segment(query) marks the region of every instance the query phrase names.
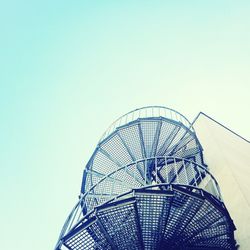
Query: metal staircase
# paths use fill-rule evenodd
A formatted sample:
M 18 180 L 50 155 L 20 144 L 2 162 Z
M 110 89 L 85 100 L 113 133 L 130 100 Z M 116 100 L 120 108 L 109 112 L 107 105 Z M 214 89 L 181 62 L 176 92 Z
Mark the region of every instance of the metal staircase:
M 203 249 L 235 249 L 234 231 L 235 227 L 223 203 L 218 184 L 203 160 L 202 149 L 191 123 L 186 118 L 176 111 L 163 107 L 145 107 L 128 113 L 115 121 L 104 134 L 99 142 L 84 171 L 80 198 L 67 219 L 61 233 L 55 249 L 85 250 L 84 249 Z

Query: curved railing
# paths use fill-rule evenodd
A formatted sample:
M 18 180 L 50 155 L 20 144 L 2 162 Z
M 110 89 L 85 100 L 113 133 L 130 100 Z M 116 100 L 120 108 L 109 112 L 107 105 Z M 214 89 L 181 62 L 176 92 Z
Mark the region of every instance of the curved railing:
M 148 107 L 144 107 L 136 109 L 125 114 L 114 121 L 108 128 L 101 137 L 99 142 L 100 142 L 108 136 L 113 132 L 114 132 L 116 128 L 121 126 L 138 119 L 140 118 L 155 117 L 164 117 L 181 123 L 187 127 L 192 131 L 194 131 L 192 124 L 189 121 L 186 117 L 177 111 L 173 109 L 162 106 L 146 106 Z
M 61 232 L 59 240 L 56 249 L 59 249 L 60 239 L 70 231 L 78 222 L 83 220 L 96 206 L 103 204 L 125 193 L 129 192 L 133 189 L 142 187 L 159 186 L 162 184 L 178 184 L 204 190 L 216 197 L 218 200 L 222 200 L 218 183 L 211 173 L 204 167 L 192 161 L 183 158 L 166 156 L 164 157 L 156 157 L 139 160 L 119 168 L 111 173 L 109 173 L 87 191 L 81 195 L 79 200 L 68 217 Z M 149 168 L 151 173 L 149 176 Z
M 159 156 L 150 158 L 142 159 L 121 167 L 103 177 L 101 180 L 94 185 L 83 195 L 85 203 L 86 209 L 89 210 L 96 206 L 101 204 L 107 200 L 120 194 L 128 191 L 134 188 L 161 183 L 190 185 L 196 187 L 200 187 L 209 192 L 219 199 L 221 199 L 218 183 L 210 172 L 205 167 L 187 159 L 183 158 L 167 156 Z

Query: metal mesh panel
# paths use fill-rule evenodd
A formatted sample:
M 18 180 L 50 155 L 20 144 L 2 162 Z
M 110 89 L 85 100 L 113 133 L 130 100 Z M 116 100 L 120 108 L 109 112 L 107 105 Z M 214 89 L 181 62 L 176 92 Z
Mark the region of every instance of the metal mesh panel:
M 140 237 L 140 230 L 138 227 L 138 221 L 137 223 L 138 218 L 136 212 L 134 203 L 130 203 L 122 206 L 114 206 L 107 209 L 104 209 L 97 212 L 98 217 L 112 241 L 116 249 L 124 249 L 138 250 L 142 249 Z M 121 236 L 122 233 L 122 238 Z
M 214 238 L 210 239 L 206 239 L 202 240 L 198 243 L 194 244 L 197 246 L 201 248 L 201 249 L 205 249 L 208 247 L 206 246 L 211 246 L 210 249 L 232 249 L 229 242 L 230 241 L 228 237 L 224 235 L 225 236 L 218 236 Z
M 198 234 L 189 241 L 190 242 L 197 244 L 204 243 L 204 242 L 213 241 L 212 245 L 216 245 L 220 244 L 220 246 L 225 247 L 228 245 L 230 239 L 228 235 L 228 227 L 226 224 L 222 224 L 220 225 L 214 226 L 204 230 L 200 233 Z
M 130 125 L 126 126 L 128 127 L 119 128 L 119 133 L 121 137 L 125 143 L 129 148 L 135 159 L 142 159 L 143 157 L 141 147 L 140 132 L 139 133 L 138 121 L 137 123 Z
M 172 185 L 170 189 L 166 187 L 166 191 L 149 186 L 145 189 L 138 189 L 131 193 L 134 197 L 129 198 L 125 195 L 117 200 L 112 201 L 106 204 L 99 206 L 92 214 L 96 216 L 96 220 L 81 229 L 76 228 L 76 233 L 72 232 L 72 236 L 65 240 L 64 245 L 70 249 L 74 250 L 91 249 L 146 249 L 207 249 L 233 249 L 233 228 L 227 213 L 223 213 L 224 207 L 217 202 L 214 206 L 214 200 L 209 196 L 204 196 L 202 192 L 191 192 L 191 189 Z M 220 206 L 219 210 L 216 206 Z
M 187 133 L 188 133 L 186 129 L 182 127 L 180 127 L 180 128 L 168 147 L 167 151 L 163 154 L 166 155 L 170 152 L 174 150 L 180 141 L 186 134 Z
M 193 139 L 193 135 L 186 129 L 185 135 L 178 141 L 178 143 L 175 148 L 174 152 L 177 152 L 178 150 L 183 149 L 184 152 L 185 150 L 185 149 L 188 143 Z
M 160 119 L 159 121 L 153 121 L 141 120 L 140 123 L 143 139 L 144 146 L 146 155 L 146 157 L 151 157 L 152 155 L 155 138 L 157 136 L 157 132 L 158 124 L 160 123 Z
M 115 173 L 115 177 L 120 180 L 121 180 L 132 188 L 135 187 L 139 187 L 143 185 L 144 181 L 144 175 L 143 177 L 144 169 L 144 164 L 136 163 L 133 164 L 128 166 L 127 168 L 121 169 L 121 171 Z M 140 170 L 142 171 L 139 171 Z
M 103 184 L 104 185 L 99 185 L 95 188 L 93 189 L 92 194 L 88 194 L 85 198 L 85 202 L 88 212 L 96 206 L 102 204 L 107 201 L 121 193 L 124 193 L 130 190 L 130 188 L 121 183 L 122 184 L 117 183 L 114 189 L 114 186 L 112 182 L 108 182 L 110 183 L 104 181 Z M 105 190 L 105 186 L 107 187 Z
M 96 176 L 98 175 L 91 173 L 93 172 L 88 172 L 88 174 L 86 180 L 86 184 L 85 189 L 87 190 L 92 186 L 97 183 L 102 179 L 100 176 Z
M 177 193 L 175 190 L 175 194 L 172 203 L 169 220 L 167 224 L 164 236 L 165 240 L 172 241 L 176 240 L 188 224 L 193 217 L 197 212 L 203 203 L 204 202 L 201 198 L 200 200 L 189 195 L 181 193 Z
M 71 249 L 76 250 L 91 249 L 96 244 L 95 241 L 90 235 L 87 230 L 82 230 L 82 231 L 75 235 L 69 240 L 65 242 L 65 246 L 69 247 Z
M 162 123 L 159 138 L 157 146 L 157 151 L 156 155 L 160 156 L 164 155 L 164 153 L 170 144 L 172 140 L 175 136 L 178 131 L 179 127 L 163 120 L 162 119 Z
M 106 250 L 112 249 L 101 229 L 97 223 L 97 221 L 96 221 L 85 228 L 81 230 L 72 237 L 69 239 L 65 241 L 64 245 L 70 249 L 71 250 L 78 250 L 95 249 Z
M 119 165 L 113 161 L 111 160 L 113 159 L 109 158 L 101 152 L 99 151 L 98 150 L 93 161 L 91 168 L 97 172 L 101 173 L 106 175 L 107 174 L 113 171 L 118 168 L 119 168 Z
M 164 235 L 164 239 L 167 240 L 171 239 L 172 236 L 174 231 L 178 225 L 180 220 L 182 220 L 183 212 L 186 208 L 189 198 L 187 195 L 176 193 L 174 197 L 173 198 L 171 206 L 170 214 L 165 230 Z
M 184 184 L 189 185 L 190 182 L 189 181 L 187 173 L 187 166 L 188 168 L 187 164 L 183 164 L 183 161 L 179 169 L 178 174 L 178 179 L 179 183 L 183 183 Z
M 102 204 L 107 201 L 112 197 L 109 196 L 97 195 L 93 193 L 94 194 L 86 196 L 85 200 L 85 204 L 87 209 L 87 212 L 89 212 L 93 209 L 95 208 L 93 207 L 100 205 L 98 204 Z
M 169 183 L 176 183 L 189 185 L 192 181 L 194 178 L 193 171 L 192 173 L 189 169 L 189 166 L 190 164 L 180 160 L 178 161 L 166 162 L 168 163 L 164 165 L 159 168 L 159 173 L 162 178 L 162 182 Z
M 199 210 L 195 215 L 183 232 L 185 236 L 184 240 L 189 242 L 194 237 L 202 231 L 211 226 L 216 222 L 220 220 L 223 216 L 220 212 L 216 209 L 207 201 L 205 201 L 202 206 Z
M 197 154 L 200 150 L 199 144 L 198 146 L 196 139 L 192 136 L 190 135 L 181 143 L 180 143 L 176 149 L 175 156 L 184 157 L 184 158 L 190 156 Z
M 133 188 L 138 187 L 142 187 L 144 184 L 144 180 L 143 175 L 141 175 L 139 170 L 137 169 L 141 166 L 140 165 L 139 163 L 135 163 L 119 171 L 115 172 L 104 179 L 97 185 L 93 187 L 91 191 L 85 198 L 86 208 L 87 206 L 88 212 L 89 211 L 94 208 L 95 205 L 101 204 L 115 196 L 119 194 L 124 193 L 131 190 Z
M 120 166 L 125 165 L 133 161 L 133 160 L 131 157 L 122 140 L 116 132 L 108 141 L 106 141 L 101 144 L 100 148 L 101 148 L 107 152 L 115 162 L 119 162 Z
M 93 162 L 90 168 L 94 171 L 103 175 L 105 175 L 137 159 L 147 156 L 153 156 L 156 154 L 168 155 L 169 153 L 172 155 L 184 155 L 187 157 L 194 156 L 193 160 L 196 160 L 195 152 L 196 153 L 200 154 L 199 146 L 196 141 L 195 135 L 180 124 L 172 122 L 162 118 L 143 118 L 119 128 L 108 138 L 106 138 L 104 142 L 101 142 L 99 147 L 93 157 Z M 129 176 L 136 176 L 137 180 L 134 187 L 141 186 L 137 184 L 149 183 L 145 179 L 146 175 L 145 170 L 150 172 L 150 164 L 146 164 L 142 161 L 137 168 L 134 168 L 135 173 L 124 173 L 125 177 L 119 176 L 118 179 L 122 179 L 130 184 L 134 181 Z M 173 179 L 175 171 L 176 178 L 180 178 L 180 182 L 187 184 L 187 178 L 188 179 L 185 168 L 183 173 L 179 168 L 178 163 L 177 168 L 168 170 L 168 176 L 164 175 L 173 183 L 179 183 L 178 179 Z M 88 173 L 84 190 L 88 189 L 95 184 L 101 179 L 100 176 L 95 175 L 90 178 L 88 176 L 93 173 Z M 200 161 L 201 157 L 196 158 Z M 122 175 L 122 171 L 118 174 Z
M 206 166 L 203 162 L 202 149 L 192 129 L 183 125 L 181 120 L 172 120 L 158 116 L 152 111 L 152 117 L 147 116 L 147 108 L 144 116 L 133 117 L 127 121 L 128 115 L 124 122 L 113 124 L 98 145 L 84 173 L 82 189 L 83 193 L 76 208 L 85 215 L 77 220 L 69 218 L 70 225 L 66 228 L 61 242 L 70 250 L 97 249 L 204 249 L 213 248 L 233 249 L 233 234 L 234 226 L 222 202 L 217 182 L 211 174 L 207 171 Z M 200 189 L 209 191 L 213 196 Z M 72 228 L 73 224 L 78 226 Z
M 137 194 L 136 197 L 138 203 L 137 204 L 140 219 L 142 234 L 142 236 L 144 244 L 144 249 L 155 249 L 160 240 L 160 233 L 158 233 L 163 231 L 161 220 L 166 219 L 166 213 L 167 215 L 169 209 L 168 208 L 169 204 L 166 205 L 166 196 L 155 195 L 151 194 L 151 195 L 147 194 L 143 195 L 144 194 Z

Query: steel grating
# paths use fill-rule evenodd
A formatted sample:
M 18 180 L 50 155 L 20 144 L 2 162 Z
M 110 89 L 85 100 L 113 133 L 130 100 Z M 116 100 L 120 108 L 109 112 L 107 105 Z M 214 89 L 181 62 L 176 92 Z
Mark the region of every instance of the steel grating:
M 71 235 L 65 237 L 65 244 L 64 242 L 65 247 L 66 247 L 71 250 L 77 250 L 94 249 L 98 249 L 102 250 L 107 249 L 107 250 L 112 249 L 112 248 L 101 228 L 96 218 L 93 221 L 93 218 L 85 223 L 83 228 L 77 228 L 76 233 L 70 234 Z
M 91 218 L 89 223 L 79 227 L 72 231 L 70 237 L 64 239 L 64 245 L 72 250 L 89 249 L 121 249 L 153 249 L 208 249 L 213 247 L 220 249 L 234 249 L 234 240 L 233 236 L 234 226 L 228 214 L 223 206 L 218 206 L 219 202 L 215 203 L 211 196 L 202 192 L 191 192 L 184 188 L 174 185 L 163 190 L 152 188 L 143 188 L 134 190 L 131 194 L 131 198 L 121 198 L 118 200 L 111 201 L 96 208 L 93 212 L 95 219 Z
M 112 134 L 99 143 L 97 148 L 87 166 L 87 169 L 103 175 L 107 174 L 116 169 L 133 161 L 148 157 L 169 155 L 174 156 L 183 157 L 194 160 L 196 162 L 203 165 L 202 154 L 202 150 L 198 141 L 194 133 L 186 127 L 181 124 L 162 117 L 156 118 L 147 118 L 139 119 L 116 129 Z M 96 183 L 96 176 L 91 176 L 93 175 L 91 171 L 85 171 L 83 180 L 85 180 L 82 184 L 82 191 L 87 190 Z M 138 170 L 137 176 L 141 176 L 141 172 Z
M 144 160 L 137 161 L 122 167 L 101 178 L 89 191 L 84 194 L 84 205 L 89 213 L 95 206 L 100 205 L 112 198 L 129 191 L 134 188 L 139 188 L 148 185 L 165 183 L 166 184 L 179 184 L 190 185 L 196 187 L 200 187 L 207 191 L 211 192 L 217 198 L 221 199 L 218 184 L 212 175 L 204 167 L 193 162 L 182 158 L 166 157 L 157 157 Z M 97 174 L 93 172 L 93 177 Z M 92 170 L 86 170 L 90 172 Z
M 74 208 L 66 221 L 55 250 L 60 250 L 62 246 L 70 250 L 99 249 L 153 249 L 157 250 L 164 249 L 235 249 L 234 231 L 235 227 L 222 201 L 218 183 L 210 172 L 203 160 L 202 148 L 190 123 L 186 118 L 174 110 L 158 108 L 159 113 L 155 114 L 154 107 L 141 109 L 145 114 L 141 115 L 141 110 L 136 110 L 116 120 L 104 134 L 97 146 L 84 171 L 80 198 L 78 203 Z M 168 110 L 171 118 L 165 114 Z M 148 117 L 148 112 L 153 115 Z
M 124 203 L 124 200 L 121 207 L 121 201 L 118 205 L 112 204 L 111 206 L 98 209 L 97 215 L 104 228 L 108 234 L 117 249 L 128 249 L 134 250 L 139 249 L 143 249 L 141 244 L 140 233 L 140 227 L 137 222 L 138 216 L 135 201 L 129 202 L 128 203 L 126 199 Z M 123 237 L 118 237 L 121 233 Z

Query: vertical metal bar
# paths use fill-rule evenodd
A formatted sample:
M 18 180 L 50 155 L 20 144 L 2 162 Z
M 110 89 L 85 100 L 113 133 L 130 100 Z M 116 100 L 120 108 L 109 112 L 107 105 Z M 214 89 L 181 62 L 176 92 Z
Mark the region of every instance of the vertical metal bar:
M 150 186 L 151 184 L 151 177 L 150 173 L 149 169 L 150 170 L 148 165 L 148 161 L 147 157 L 145 161 L 147 176 L 147 182 Z
M 98 201 L 99 204 L 100 200 L 103 200 L 102 199 L 104 188 L 102 188 L 101 191 L 100 195 L 100 199 Z M 101 183 L 105 183 L 105 179 L 104 181 Z
M 125 172 L 126 176 L 128 174 L 131 176 L 128 172 L 127 169 L 128 165 L 125 165 Z
M 177 184 L 181 184 L 179 182 L 178 170 L 177 169 L 176 158 L 174 158 L 174 167 L 176 175 L 176 180 Z
M 191 161 L 190 165 L 191 164 L 193 174 L 194 178 L 195 186 L 198 187 L 198 183 L 196 179 L 196 175 L 194 167 L 194 165 Z M 199 174 L 199 169 L 197 166 L 197 170 Z
M 200 179 L 200 183 L 201 183 L 203 179 L 202 180 L 202 176 L 198 165 L 197 164 L 197 169 Z M 198 187 L 198 183 L 197 181 L 197 185 Z
M 98 226 L 100 230 L 104 236 L 111 247 L 112 250 L 118 249 L 117 248 L 117 247 L 114 243 L 114 242 L 110 237 L 110 236 L 107 232 L 102 223 L 99 217 L 97 216 L 99 215 L 96 215 L 97 219 L 96 223 Z
M 135 170 L 134 168 L 134 172 L 132 167 L 133 175 L 134 180 L 133 180 L 136 184 L 137 182 L 136 181 Z M 136 164 L 135 163 L 132 165 L 135 169 L 136 168 Z
M 156 184 L 160 183 L 159 182 L 158 173 L 157 162 L 157 158 L 156 156 L 154 161 L 156 161 L 154 163 L 155 167 L 156 179 L 155 177 L 156 181 Z M 157 181 L 157 179 L 158 179 L 158 180 Z
M 174 111 L 176 121 L 179 121 L 177 115 L 176 111 L 175 113 Z
M 112 180 L 112 185 L 110 194 L 110 198 L 111 198 L 111 194 L 114 194 L 114 188 L 116 179 L 115 175 L 114 178 Z
M 182 120 L 182 116 L 179 116 L 179 119 L 182 124 L 183 124 Z
M 166 176 L 166 183 L 169 183 L 168 174 L 168 168 L 167 161 L 167 157 L 165 156 L 164 158 L 165 162 Z
M 181 160 L 183 161 L 183 165 L 186 178 L 186 185 L 190 184 L 189 183 L 188 178 L 187 171 L 185 163 L 185 159 Z
M 215 190 L 216 194 L 215 194 L 217 198 L 220 198 L 220 195 L 216 186 L 215 182 L 211 177 L 210 175 L 211 180 L 213 184 L 213 186 Z
M 223 198 L 222 198 L 219 185 L 218 185 L 214 179 L 213 180 L 215 184 L 218 195 L 220 201 L 221 200 L 223 203 Z

